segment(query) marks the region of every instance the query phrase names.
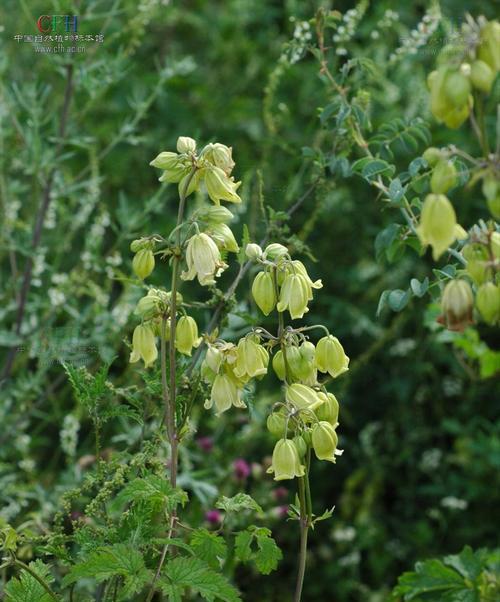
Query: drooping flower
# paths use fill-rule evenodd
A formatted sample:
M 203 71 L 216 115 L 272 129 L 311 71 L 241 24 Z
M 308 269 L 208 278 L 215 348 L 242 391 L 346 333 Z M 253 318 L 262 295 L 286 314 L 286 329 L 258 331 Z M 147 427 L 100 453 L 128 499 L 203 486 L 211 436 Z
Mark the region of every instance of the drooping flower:
M 215 166 L 206 168 L 205 173 L 205 184 L 210 198 L 217 206 L 223 200 L 236 203 L 241 203 L 241 199 L 236 192 L 240 184 L 239 182 L 234 182 L 234 179 L 227 176 L 223 169 Z
M 308 310 L 307 304 L 309 299 L 309 287 L 304 276 L 298 273 L 291 273 L 286 276 L 281 287 L 277 309 L 280 313 L 288 309 L 292 319 L 302 318 Z
M 276 304 L 276 298 L 275 289 L 272 276 L 269 272 L 262 271 L 257 274 L 252 285 L 252 295 L 256 303 L 263 314 L 267 316 L 274 308 Z
M 192 236 L 188 241 L 186 253 L 187 271 L 182 272 L 181 277 L 184 280 L 191 280 L 197 277 L 199 282 L 202 286 L 213 284 L 215 283 L 215 277 L 219 276 L 227 266 L 221 259 L 220 252 L 216 244 L 211 237 L 204 233 L 200 233 Z
M 491 282 L 486 282 L 479 287 L 476 294 L 476 305 L 485 322 L 492 325 L 497 323 L 500 319 L 500 287 Z
M 228 410 L 233 406 L 241 408 L 245 408 L 246 406 L 241 397 L 242 391 L 238 387 L 236 381 L 228 374 L 225 373 L 216 375 L 212 386 L 210 399 L 205 402 L 205 408 L 210 409 L 214 404 L 218 415 Z
M 275 446 L 272 458 L 272 463 L 267 472 L 274 475 L 274 480 L 279 481 L 281 480 L 292 479 L 296 477 L 301 477 L 305 475 L 305 471 L 304 467 L 301 463 L 297 449 L 293 441 L 285 438 L 278 441 Z
M 326 460 L 335 463 L 336 460 L 335 455 L 338 443 L 338 438 L 333 426 L 328 422 L 324 421 L 320 421 L 312 426 L 312 445 L 316 455 L 319 460 Z
M 329 335 L 322 338 L 316 346 L 316 353 L 315 358 L 317 368 L 322 372 L 328 373 L 334 378 L 348 370 L 349 363 L 350 359 L 345 353 L 340 341 L 336 337 Z
M 238 342 L 237 351 L 237 358 L 234 373 L 239 379 L 244 380 L 265 375 L 267 372 L 267 368 L 269 360 L 269 355 L 266 349 L 261 345 L 257 341 L 254 336 L 248 336 L 243 338 Z
M 142 280 L 146 278 L 151 274 L 154 269 L 155 265 L 155 261 L 153 251 L 150 249 L 145 248 L 138 251 L 135 255 L 133 259 L 132 266 L 135 273 L 138 277 Z
M 147 324 L 140 324 L 134 329 L 132 341 L 132 351 L 130 357 L 130 362 L 134 363 L 142 359 L 147 369 L 157 358 L 158 354 L 155 341 L 155 337 L 152 328 Z
M 449 281 L 444 289 L 441 302 L 441 306 L 443 314 L 442 320 L 448 329 L 453 330 L 460 331 L 469 325 L 473 323 L 472 315 L 474 302 L 474 298 L 472 290 L 468 282 L 462 279 L 455 279 Z
M 423 204 L 419 228 L 417 228 L 417 233 L 423 245 L 431 244 L 433 251 L 433 257 L 436 261 L 442 254 L 456 239 L 456 215 L 453 206 L 446 196 L 442 194 L 428 194 Z
M 180 353 L 191 356 L 193 347 L 198 347 L 202 339 L 198 335 L 198 328 L 195 320 L 190 316 L 181 316 L 178 321 L 175 336 L 175 347 Z
M 294 383 L 286 387 L 286 401 L 291 404 L 296 408 L 300 410 L 315 410 L 325 401 L 319 397 L 317 392 L 309 386 L 299 383 Z

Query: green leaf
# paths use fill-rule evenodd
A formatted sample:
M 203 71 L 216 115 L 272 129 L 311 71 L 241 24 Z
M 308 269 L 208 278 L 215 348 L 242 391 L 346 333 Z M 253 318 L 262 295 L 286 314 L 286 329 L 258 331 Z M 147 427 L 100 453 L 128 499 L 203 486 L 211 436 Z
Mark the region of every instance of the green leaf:
M 435 601 L 444 600 L 443 595 L 452 592 L 455 594 L 466 588 L 464 581 L 460 575 L 454 570 L 445 566 L 438 558 L 416 563 L 414 572 L 406 572 L 399 578 L 398 583 L 394 591 L 395 594 L 402 595 L 405 601 L 415 600 L 423 595 L 435 594 L 435 596 L 427 596 L 424 600 Z
M 395 289 L 389 293 L 387 300 L 388 305 L 393 311 L 398 312 L 402 311 L 409 301 L 411 296 L 409 291 L 405 291 L 400 289 Z
M 243 562 L 248 562 L 252 558 L 253 554 L 252 547 L 251 547 L 253 540 L 253 532 L 246 530 L 238 533 L 235 539 L 235 553 L 237 557 Z
M 6 596 L 6 600 L 10 602 L 53 602 L 53 598 L 49 595 L 40 583 L 30 574 L 26 571 L 22 570 L 18 578 L 11 579 L 5 586 L 4 592 Z M 42 578 L 49 586 L 54 580 L 47 566 L 41 560 L 37 560 L 29 563 L 29 568 Z
M 259 513 L 263 512 L 261 507 L 249 494 L 239 493 L 238 494 L 230 498 L 223 496 L 215 503 L 216 508 L 224 510 L 227 512 L 239 512 L 242 510 L 253 510 Z
M 116 544 L 112 546 L 104 546 L 96 549 L 83 561 L 78 563 L 71 568 L 70 572 L 63 580 L 63 585 L 69 585 L 83 578 L 91 578 L 99 582 L 105 581 L 115 576 L 121 576 L 124 580 L 121 596 L 129 596 L 138 593 L 150 579 L 151 573 L 145 566 L 141 553 L 133 546 L 129 544 Z
M 208 563 L 212 568 L 219 568 L 221 561 L 224 561 L 227 555 L 227 546 L 223 538 L 215 533 L 210 532 L 206 529 L 200 528 L 193 532 L 190 543 L 197 557 L 198 557 Z
M 236 556 L 244 563 L 254 561 L 257 568 L 261 574 L 268 574 L 277 568 L 279 562 L 282 558 L 282 552 L 272 537 L 269 529 L 251 526 L 246 530 L 241 532 L 236 536 L 235 547 Z
M 223 575 L 211 569 L 205 562 L 197 558 L 176 557 L 167 563 L 163 571 L 164 575 L 157 583 L 170 600 L 182 600 L 184 590 L 188 588 L 196 593 L 209 602 L 220 600 L 224 602 L 240 602 L 241 599 L 237 591 L 227 580 Z
M 403 197 L 405 193 L 405 187 L 403 187 L 399 178 L 394 178 L 396 179 L 392 180 L 389 186 L 389 197 L 392 203 L 398 204 Z
M 282 553 L 275 541 L 270 535 L 270 530 L 263 528 L 258 528 L 255 533 L 259 550 L 255 558 L 256 566 L 260 573 L 266 575 L 276 569 L 280 560 L 282 559 Z
M 168 480 L 154 474 L 150 474 L 143 478 L 137 478 L 127 484 L 123 490 L 117 496 L 114 503 L 118 506 L 128 502 L 135 504 L 139 502 L 144 502 L 151 506 L 155 511 L 161 511 L 166 510 L 171 513 L 179 504 L 183 506 L 187 502 L 188 498 L 187 493 L 178 487 L 173 488 Z
M 465 546 L 463 550 L 457 555 L 450 555 L 443 558 L 444 564 L 456 570 L 462 577 L 473 581 L 477 579 L 482 571 L 482 565 L 480 557 L 474 553 L 470 546 Z
M 381 314 L 387 305 L 387 303 L 388 297 L 391 292 L 391 290 L 384 290 L 381 294 L 379 300 L 379 301 L 376 312 L 376 317 L 379 318 Z
M 424 296 L 428 289 L 429 285 L 429 280 L 426 276 L 422 282 L 415 278 L 411 278 L 410 285 L 411 289 L 414 295 L 420 298 Z
M 378 159 L 374 159 L 364 165 L 362 169 L 361 174 L 366 180 L 370 181 L 374 179 L 380 175 L 391 175 L 395 170 L 394 166 L 391 165 L 385 161 Z

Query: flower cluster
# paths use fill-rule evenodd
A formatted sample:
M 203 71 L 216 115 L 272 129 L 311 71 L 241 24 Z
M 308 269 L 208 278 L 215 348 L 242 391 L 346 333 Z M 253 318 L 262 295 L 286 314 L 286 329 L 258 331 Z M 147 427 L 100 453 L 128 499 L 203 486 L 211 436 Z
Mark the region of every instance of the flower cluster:
M 477 25 L 465 24 L 464 29 L 464 37 L 455 43 L 450 43 L 441 50 L 437 60 L 437 69 L 429 74 L 428 81 L 431 97 L 430 109 L 436 118 L 450 128 L 457 128 L 468 118 L 473 106 L 472 89 L 489 95 L 496 76 L 500 68 L 500 23 L 492 21 Z

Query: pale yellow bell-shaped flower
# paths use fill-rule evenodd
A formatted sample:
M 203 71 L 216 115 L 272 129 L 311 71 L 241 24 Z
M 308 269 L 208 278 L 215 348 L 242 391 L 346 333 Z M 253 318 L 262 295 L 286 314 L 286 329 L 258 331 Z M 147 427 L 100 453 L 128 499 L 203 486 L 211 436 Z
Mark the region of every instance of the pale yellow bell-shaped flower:
M 280 313 L 288 309 L 292 319 L 302 318 L 308 310 L 307 304 L 309 299 L 309 287 L 304 276 L 298 273 L 291 273 L 286 276 L 281 287 L 277 309 Z
M 266 349 L 256 341 L 253 336 L 248 336 L 243 338 L 238 342 L 237 349 L 237 358 L 234 370 L 236 377 L 244 381 L 254 377 L 259 377 L 266 374 L 269 360 L 269 355 Z
M 218 205 L 221 200 L 237 203 L 241 203 L 241 199 L 236 191 L 240 183 L 236 183 L 233 179 L 228 177 L 224 171 L 220 168 L 215 166 L 210 166 L 204 170 L 205 183 L 210 199 Z
M 476 294 L 476 306 L 484 320 L 486 323 L 493 325 L 499 322 L 500 318 L 500 287 L 492 282 L 486 282 L 479 287 Z
M 215 283 L 215 277 L 219 276 L 227 265 L 221 259 L 220 252 L 216 244 L 211 237 L 204 233 L 200 233 L 192 236 L 188 241 L 186 253 L 187 271 L 182 272 L 181 277 L 184 280 L 191 280 L 197 277 L 199 282 L 202 286 L 213 284 Z
M 224 373 L 216 375 L 212 386 L 210 399 L 205 402 L 205 408 L 209 409 L 215 404 L 217 416 L 229 409 L 233 406 L 241 408 L 246 407 L 241 397 L 241 390 L 238 388 L 236 383 L 229 374 Z
M 296 408 L 300 410 L 314 410 L 324 403 L 324 400 L 319 397 L 317 392 L 309 386 L 299 383 L 294 383 L 286 387 L 286 394 L 285 392 L 286 401 L 291 404 Z
M 158 355 L 155 341 L 155 337 L 152 328 L 147 324 L 140 324 L 134 329 L 132 341 L 132 350 L 129 362 L 134 363 L 142 359 L 144 362 L 146 369 L 157 359 Z
M 155 265 L 155 261 L 153 251 L 150 249 L 140 249 L 135 255 L 133 259 L 132 265 L 134 273 L 142 280 L 146 278 L 151 274 L 154 269 Z
M 441 194 L 429 194 L 425 199 L 422 209 L 419 227 L 416 230 L 422 245 L 431 245 L 433 250 L 433 257 L 436 261 L 443 253 L 456 239 L 456 226 L 457 224 L 455 211 L 451 203 L 445 195 Z
M 441 301 L 441 306 L 443 314 L 443 321 L 448 329 L 461 331 L 466 327 L 473 323 L 473 315 L 474 297 L 471 287 L 467 281 L 462 279 L 455 279 L 449 281 L 444 289 Z
M 335 455 L 338 443 L 338 437 L 332 425 L 326 421 L 320 421 L 312 426 L 312 445 L 316 455 L 319 460 L 326 460 L 335 463 L 336 460 Z
M 202 339 L 198 335 L 198 328 L 195 320 L 190 316 L 181 316 L 177 323 L 175 337 L 175 347 L 180 353 L 191 356 L 193 347 L 198 347 Z
M 252 295 L 257 305 L 264 315 L 269 315 L 276 305 L 276 298 L 275 289 L 272 276 L 269 272 L 262 271 L 256 275 L 252 285 Z
M 323 337 L 318 343 L 317 342 L 315 359 L 317 368 L 322 372 L 328 373 L 334 378 L 347 371 L 348 369 L 350 359 L 345 353 L 343 347 L 338 339 L 331 335 Z
M 297 447 L 293 441 L 285 438 L 278 441 L 275 446 L 272 458 L 272 463 L 267 472 L 274 475 L 274 480 L 278 481 L 283 480 L 292 479 L 296 477 L 301 477 L 305 475 L 305 468 L 301 463 Z

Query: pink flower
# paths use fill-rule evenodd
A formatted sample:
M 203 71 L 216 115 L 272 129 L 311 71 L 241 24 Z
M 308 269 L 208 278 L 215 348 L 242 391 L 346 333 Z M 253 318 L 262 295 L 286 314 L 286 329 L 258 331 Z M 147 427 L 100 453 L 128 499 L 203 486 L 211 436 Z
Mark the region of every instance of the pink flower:
M 205 436 L 197 439 L 196 442 L 200 449 L 205 452 L 209 452 L 212 451 L 213 447 L 213 440 L 211 437 Z
M 210 509 L 212 510 L 208 510 L 205 514 L 205 520 L 210 523 L 214 525 L 219 525 L 222 521 L 222 515 L 220 511 L 216 509 Z
M 242 458 L 237 458 L 233 463 L 233 470 L 235 478 L 239 480 L 246 480 L 251 473 L 251 469 L 249 464 Z
M 287 497 L 289 492 L 288 491 L 285 487 L 276 487 L 272 492 L 272 496 L 276 501 L 283 499 Z

